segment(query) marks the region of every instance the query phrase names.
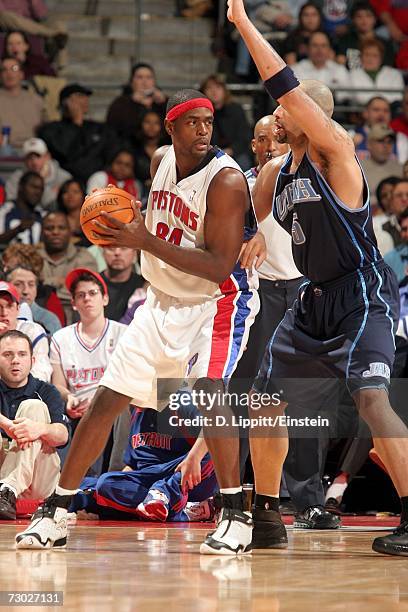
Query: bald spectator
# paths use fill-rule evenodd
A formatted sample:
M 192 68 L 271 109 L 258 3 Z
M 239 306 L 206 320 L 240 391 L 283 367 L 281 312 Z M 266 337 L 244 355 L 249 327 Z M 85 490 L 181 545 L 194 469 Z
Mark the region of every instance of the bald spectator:
M 71 241 L 72 234 L 66 214 L 62 212 L 51 212 L 44 217 L 42 227 L 42 239 L 43 245 L 39 251 L 44 260 L 43 277 L 44 282 L 55 288 L 63 306 L 67 324 L 71 324 L 74 319 L 74 314 L 71 303 L 71 296 L 65 285 L 65 279 L 68 272 L 75 268 L 87 268 L 97 272 L 97 264 L 95 259 L 86 248 L 74 245 Z
M 372 97 L 373 92 L 363 90 L 370 89 L 387 100 L 391 103 L 402 99 L 402 91 L 404 87 L 404 81 L 400 70 L 383 65 L 385 49 L 381 41 L 377 39 L 373 39 L 363 42 L 360 49 L 361 67 L 350 70 L 350 86 L 355 90 L 352 96 L 353 100 L 359 104 L 364 104 Z
M 113 149 L 117 147 L 117 136 L 113 129 L 107 124 L 86 119 L 89 108 L 89 96 L 92 95 L 92 90 L 77 83 L 73 83 L 63 88 L 60 93 L 59 99 L 62 116 L 62 120 L 46 123 L 40 127 L 38 134 L 46 143 L 52 157 L 56 159 L 64 169 L 72 174 L 77 179 L 85 183 L 91 175 L 107 166 Z
M 10 136 L 9 141 L 12 147 L 17 149 L 21 149 L 25 140 L 34 136 L 36 129 L 43 121 L 45 117 L 45 113 L 43 100 L 36 94 L 23 88 L 21 83 L 24 79 L 24 74 L 20 62 L 14 58 L 6 58 L 2 60 L 0 65 L 2 86 L 0 90 L 0 127 L 2 128 L 6 126 L 10 127 Z
M 70 173 L 61 168 L 57 160 L 52 159 L 45 142 L 39 138 L 30 138 L 23 143 L 22 149 L 24 160 L 24 168 L 15 170 L 8 179 L 6 183 L 6 194 L 8 200 L 14 200 L 17 196 L 18 184 L 24 173 L 28 170 L 40 174 L 44 181 L 44 188 L 43 195 L 41 199 L 41 206 L 45 209 L 51 209 L 56 206 L 56 202 L 59 189 L 62 184 L 71 177 Z
M 336 101 L 343 101 L 349 97 L 348 92 L 342 92 L 336 93 L 336 88 L 348 88 L 350 84 L 348 72 L 344 66 L 338 64 L 332 59 L 333 55 L 333 50 L 328 35 L 323 32 L 315 32 L 310 35 L 308 46 L 308 59 L 304 59 L 294 64 L 292 68 L 299 80 L 313 79 L 321 81 L 334 91 Z
M 49 358 L 49 342 L 44 328 L 40 325 L 32 321 L 18 319 L 20 299 L 19 293 L 14 285 L 4 281 L 0 281 L 0 337 L 5 333 L 9 331 L 16 330 L 21 331 L 29 337 L 32 343 L 34 360 L 31 370 L 32 375 L 42 380 L 49 382 L 51 378 L 52 370 Z
M 8 244 L 15 241 L 27 244 L 36 244 L 40 241 L 41 227 L 41 208 L 40 204 L 44 188 L 44 182 L 41 176 L 35 172 L 30 171 L 23 174 L 19 182 L 18 187 L 17 197 L 15 201 L 7 201 L 0 209 L 0 244 Z
M 371 197 L 371 203 L 376 205 L 376 190 L 379 183 L 384 179 L 390 176 L 402 177 L 402 166 L 399 162 L 392 158 L 392 154 L 395 138 L 395 134 L 391 128 L 384 124 L 378 124 L 372 127 L 368 135 L 368 143 L 369 159 L 363 159 L 361 163 L 367 179 Z

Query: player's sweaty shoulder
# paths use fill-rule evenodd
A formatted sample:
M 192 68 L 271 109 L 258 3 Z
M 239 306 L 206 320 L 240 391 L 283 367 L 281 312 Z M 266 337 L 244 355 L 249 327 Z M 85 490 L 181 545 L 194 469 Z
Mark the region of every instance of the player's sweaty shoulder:
M 157 171 L 158 167 L 164 156 L 170 147 L 169 145 L 166 145 L 159 147 L 154 153 L 151 160 L 150 169 L 151 178 L 153 179 Z

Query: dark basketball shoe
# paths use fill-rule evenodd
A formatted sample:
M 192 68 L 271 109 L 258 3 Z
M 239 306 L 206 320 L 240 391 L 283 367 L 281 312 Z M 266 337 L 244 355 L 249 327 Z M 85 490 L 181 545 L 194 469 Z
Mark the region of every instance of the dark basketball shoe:
M 377 538 L 373 541 L 372 548 L 375 552 L 392 555 L 401 556 L 408 556 L 408 521 L 405 521 L 392 532 L 391 534 Z
M 206 539 L 200 547 L 200 554 L 223 555 L 234 555 L 251 553 L 252 527 L 253 523 L 250 515 L 240 510 L 224 507 L 221 512 L 216 529 L 207 535 Z
M 16 549 L 38 549 L 61 548 L 66 547 L 67 533 L 67 509 L 71 503 L 72 496 L 62 496 L 54 493 L 46 499 L 33 515 L 30 525 L 22 532 L 16 534 Z
M 16 496 L 7 486 L 3 486 L 0 492 L 0 520 L 16 520 Z
M 252 516 L 254 524 L 252 538 L 252 549 L 277 549 L 286 548 L 288 544 L 286 529 L 279 512 L 272 510 L 261 508 L 253 507 Z
M 336 529 L 341 526 L 341 518 L 324 509 L 324 506 L 317 506 L 312 506 L 307 508 L 302 512 L 295 515 L 293 526 L 294 528 L 305 529 L 319 529 L 323 530 Z

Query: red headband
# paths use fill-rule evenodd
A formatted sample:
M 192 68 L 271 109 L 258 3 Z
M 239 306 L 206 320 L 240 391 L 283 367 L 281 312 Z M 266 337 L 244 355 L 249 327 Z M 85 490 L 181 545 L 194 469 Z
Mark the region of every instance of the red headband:
M 181 103 L 174 107 L 168 112 L 166 116 L 166 120 L 170 121 L 174 121 L 180 116 L 190 110 L 201 107 L 207 108 L 214 113 L 214 108 L 212 102 L 207 98 L 197 98 Z

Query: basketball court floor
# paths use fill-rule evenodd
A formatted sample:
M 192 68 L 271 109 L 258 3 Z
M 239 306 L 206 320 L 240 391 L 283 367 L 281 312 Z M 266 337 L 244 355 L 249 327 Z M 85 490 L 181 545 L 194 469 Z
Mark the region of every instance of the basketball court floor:
M 0 591 L 62 591 L 64 610 L 94 612 L 116 611 L 176 612 L 275 612 L 310 611 L 381 612 L 408 611 L 408 558 L 381 556 L 371 551 L 372 538 L 397 524 L 397 519 L 377 519 L 373 517 L 344 518 L 344 528 L 332 532 L 293 530 L 289 525 L 289 549 L 282 551 L 258 551 L 252 555 L 235 558 L 198 555 L 199 545 L 211 524 L 166 524 L 80 521 L 70 528 L 70 537 L 67 549 L 58 551 L 17 551 L 13 549 L 14 534 L 28 521 L 2 522 L 0 526 Z M 3 592 L 0 609 L 18 610 L 5 602 Z M 44 606 L 29 607 L 34 610 L 51 610 Z

